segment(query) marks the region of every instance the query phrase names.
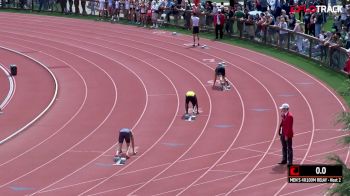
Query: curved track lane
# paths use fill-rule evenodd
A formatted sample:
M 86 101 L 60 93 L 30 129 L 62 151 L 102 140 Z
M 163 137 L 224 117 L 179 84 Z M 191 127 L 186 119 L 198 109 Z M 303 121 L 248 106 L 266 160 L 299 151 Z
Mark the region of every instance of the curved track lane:
M 2 125 L 0 131 L 0 145 L 6 142 L 22 132 L 21 128 L 29 126 L 36 120 L 42 116 L 52 105 L 56 97 L 57 89 L 57 84 L 53 75 L 49 72 L 45 66 L 26 55 L 10 49 L 1 47 L 0 50 L 1 63 L 4 65 L 17 64 L 17 76 L 7 76 L 9 84 L 8 87 L 8 93 L 5 94 L 5 103 L 1 104 L 1 107 L 6 107 L 7 113 L 0 118 L 0 122 Z M 32 75 L 36 75 L 39 77 L 32 77 Z M 16 83 L 18 86 L 16 89 Z
M 209 46 L 209 50 L 197 48 L 187 48 L 182 44 L 191 42 L 188 36 L 172 36 L 166 32 L 104 23 L 47 17 L 30 16 L 24 20 L 18 21 L 9 14 L 1 14 L 0 18 L 14 21 L 10 24 L 2 24 L 6 29 L 0 39 L 0 44 L 15 48 L 20 48 L 19 43 L 24 43 L 25 47 L 46 51 L 34 58 L 46 60 L 55 58 L 57 62 L 65 60 L 75 67 L 80 65 L 79 58 L 106 71 L 118 88 L 118 99 L 115 103 L 124 106 L 110 110 L 111 115 L 101 112 L 94 113 L 94 117 L 107 117 L 92 132 L 84 133 L 69 126 L 78 122 L 72 111 L 67 117 L 71 117 L 63 131 L 74 132 L 70 141 L 56 148 L 58 157 L 46 155 L 39 150 L 45 148 L 45 144 L 65 137 L 60 132 L 54 136 L 47 135 L 37 140 L 45 142 L 13 160 L 13 166 L 27 155 L 44 156 L 34 167 L 27 167 L 12 176 L 13 180 L 2 182 L 0 191 L 6 193 L 14 193 L 9 186 L 41 177 L 44 172 L 51 171 L 49 163 L 55 162 L 57 167 L 67 169 L 52 173 L 51 178 L 31 183 L 27 192 L 47 194 L 104 194 L 112 195 L 141 194 L 170 195 L 217 194 L 320 194 L 328 185 L 321 185 L 321 191 L 309 185 L 285 185 L 286 168 L 274 165 L 280 160 L 280 145 L 275 132 L 279 120 L 277 106 L 283 102 L 288 102 L 293 106 L 292 111 L 298 121 L 295 125 L 296 133 L 294 142 L 296 163 L 307 163 L 324 162 L 327 152 L 335 151 L 347 160 L 348 149 L 336 145 L 336 141 L 343 133 L 335 131 L 331 119 L 337 112 L 346 109 L 334 94 L 324 85 L 303 72 L 274 59 L 243 49 L 205 40 L 201 43 Z M 116 131 L 126 121 L 131 122 L 125 126 L 134 127 L 141 153 L 132 159 L 122 168 L 111 167 L 110 158 L 113 154 Z M 188 89 L 194 89 L 199 95 L 200 107 L 203 111 L 195 122 L 189 123 L 181 120 L 183 104 L 181 97 Z M 210 82 L 215 64 L 208 58 L 217 62 L 224 59 L 228 64 L 228 77 L 235 87 L 233 91 L 221 92 L 211 88 Z M 81 69 L 76 69 L 76 73 L 81 73 L 87 82 L 104 80 L 108 77 L 87 78 L 92 71 Z M 108 101 L 98 101 L 94 99 L 99 92 L 92 91 L 91 102 L 100 103 L 101 107 L 108 106 Z M 126 93 L 125 99 L 138 98 L 127 102 L 122 102 L 119 97 Z M 16 32 L 16 26 L 12 23 L 25 27 L 23 32 Z M 110 89 L 107 82 L 101 89 L 101 94 L 106 90 Z M 77 86 L 77 95 L 82 97 L 81 86 Z M 53 109 L 47 116 L 62 113 Z M 129 110 L 139 110 L 133 115 L 128 115 Z M 91 115 L 91 108 L 83 106 Z M 73 102 L 78 106 L 82 101 L 77 100 Z M 64 82 L 64 73 L 58 79 Z M 127 115 L 113 116 L 118 112 Z M 41 25 L 33 28 L 33 22 Z M 2 169 L 10 167 L 4 163 Z M 97 87 L 87 85 L 86 89 Z M 141 85 L 147 94 L 143 95 Z M 116 118 L 118 123 L 111 123 Z M 64 125 L 64 120 L 57 125 Z M 102 98 L 106 98 L 110 95 L 106 94 Z M 141 100 L 146 96 L 146 102 Z M 326 109 L 326 113 L 320 111 Z

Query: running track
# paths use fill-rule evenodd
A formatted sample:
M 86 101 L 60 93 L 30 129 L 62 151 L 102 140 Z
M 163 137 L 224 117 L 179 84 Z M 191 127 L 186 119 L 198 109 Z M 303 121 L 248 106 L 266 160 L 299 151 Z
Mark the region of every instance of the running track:
M 349 149 L 338 144 L 338 140 L 346 134 L 335 127 L 333 119 L 337 113 L 346 109 L 345 104 L 328 87 L 307 74 L 278 60 L 248 50 L 209 40 L 201 40 L 203 44 L 208 45 L 209 49 L 193 48 L 183 44 L 191 44 L 191 37 L 182 35 L 175 36 L 168 32 L 98 22 L 41 16 L 0 13 L 0 45 L 1 65 L 7 65 L 15 60 L 19 68 L 19 75 L 13 78 L 17 88 L 0 118 L 0 136 L 5 139 L 10 132 L 28 126 L 23 131 L 0 146 L 0 195 L 7 195 L 310 195 L 323 195 L 332 184 L 287 184 L 287 167 L 276 165 L 281 160 L 280 143 L 276 130 L 279 124 L 279 104 L 288 102 L 295 117 L 295 128 L 294 148 L 295 163 L 325 163 L 327 154 L 336 153 L 349 164 Z M 112 165 L 118 131 L 121 127 L 132 127 L 135 133 L 138 154 L 134 156 L 122 167 Z M 193 90 L 197 93 L 201 113 L 194 122 L 187 122 L 181 119 L 184 112 L 184 95 L 187 90 Z M 218 62 L 224 60 L 227 65 L 227 75 L 233 86 L 232 90 L 223 92 L 212 88 L 213 70 Z M 5 72 L 1 70 L 0 79 L 2 84 L 0 92 L 7 94 L 10 84 Z M 6 129 L 11 119 L 12 130 Z M 0 95 L 2 103 L 5 96 Z

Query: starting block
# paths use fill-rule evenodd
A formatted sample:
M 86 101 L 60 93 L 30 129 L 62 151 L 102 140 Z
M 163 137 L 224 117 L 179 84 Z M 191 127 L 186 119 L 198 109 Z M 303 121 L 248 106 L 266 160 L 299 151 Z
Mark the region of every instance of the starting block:
M 202 45 L 201 48 L 204 49 L 208 49 L 208 46 L 206 45 Z
M 221 83 L 221 85 L 220 83 L 222 91 L 226 91 L 225 90 L 227 91 L 231 89 L 231 86 L 230 85 L 226 86 L 225 83 Z
M 176 32 L 172 32 L 172 35 L 177 35 L 177 33 Z
M 119 165 L 117 166 L 124 165 L 125 164 L 127 159 L 124 157 L 120 156 L 116 156 L 113 158 L 114 164 L 112 165 Z
M 193 46 L 193 43 L 187 43 L 183 44 L 184 46 L 191 47 Z
M 196 115 L 194 114 L 185 114 L 183 117 L 184 120 L 187 121 L 194 121 L 196 119 Z

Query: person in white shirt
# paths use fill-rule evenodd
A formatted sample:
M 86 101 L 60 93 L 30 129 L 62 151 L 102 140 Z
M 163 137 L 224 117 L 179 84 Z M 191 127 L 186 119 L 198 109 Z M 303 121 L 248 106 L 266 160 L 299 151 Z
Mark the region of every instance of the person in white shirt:
M 117 0 L 115 2 L 115 8 L 114 15 L 116 16 L 118 21 L 119 21 L 120 9 L 120 2 L 121 1 Z
M 216 4 L 216 2 L 212 3 L 213 5 L 212 13 L 213 15 L 217 14 L 218 10 L 218 8 Z
M 105 0 L 99 0 L 99 17 L 103 17 L 105 14 Z
M 124 19 L 125 19 L 129 20 L 130 18 L 129 19 L 130 9 L 130 1 L 129 0 L 125 0 L 124 5 L 125 5 L 124 8 L 124 13 L 123 11 L 124 15 Z
M 193 47 L 195 47 L 196 46 L 195 41 L 196 39 L 195 38 L 197 37 L 197 43 L 198 47 L 200 45 L 199 42 L 199 18 L 196 13 L 193 13 L 192 18 L 191 16 L 192 21 L 193 37 Z
M 158 21 L 159 8 L 159 4 L 154 0 L 152 0 L 151 6 L 152 14 L 152 21 L 153 25 L 152 28 L 158 28 L 157 19 Z

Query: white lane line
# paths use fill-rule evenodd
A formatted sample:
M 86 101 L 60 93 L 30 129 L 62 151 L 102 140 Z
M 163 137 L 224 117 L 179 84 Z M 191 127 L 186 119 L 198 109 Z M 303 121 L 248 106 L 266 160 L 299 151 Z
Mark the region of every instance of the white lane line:
M 15 92 L 15 81 L 14 77 L 12 77 L 7 69 L 5 69 L 5 67 L 1 64 L 0 63 L 0 68 L 3 70 L 7 77 L 9 81 L 9 90 L 7 94 L 7 95 L 4 100 L 0 105 L 0 109 L 3 110 L 8 104 L 13 96 Z
M 83 77 L 76 69 L 66 62 L 55 57 L 51 55 L 44 52 L 41 53 L 64 63 L 65 64 L 71 67 L 74 72 L 79 76 L 84 84 L 84 91 L 85 89 L 84 97 L 82 103 L 79 107 L 75 114 L 65 123 L 55 132 L 40 142 L 13 158 L 8 160 L 5 162 L 0 164 L 0 166 L 2 166 L 22 156 L 27 153 L 36 148 L 57 134 L 71 122 L 80 112 L 85 104 L 87 97 L 87 85 L 85 80 Z M 31 49 L 33 48 L 23 46 L 23 44 L 14 44 L 26 48 Z
M 45 69 L 46 69 L 53 79 L 54 81 L 55 86 L 54 89 L 54 94 L 51 100 L 44 110 L 40 113 L 37 116 L 24 126 L 13 133 L 4 139 L 0 141 L 0 145 L 1 145 L 8 141 L 17 135 L 25 130 L 34 123 L 46 113 L 51 107 L 56 99 L 58 92 L 58 83 L 56 78 L 53 73 L 49 70 L 47 66 L 33 58 L 25 54 L 19 53 L 18 51 L 8 48 L 1 46 L 0 47 L 1 48 L 10 51 L 19 55 L 21 55 L 31 60 L 40 65 Z

